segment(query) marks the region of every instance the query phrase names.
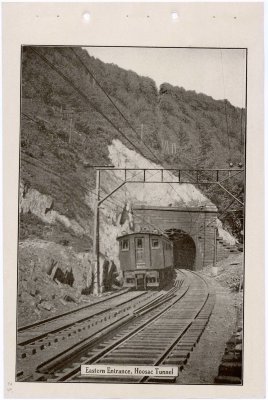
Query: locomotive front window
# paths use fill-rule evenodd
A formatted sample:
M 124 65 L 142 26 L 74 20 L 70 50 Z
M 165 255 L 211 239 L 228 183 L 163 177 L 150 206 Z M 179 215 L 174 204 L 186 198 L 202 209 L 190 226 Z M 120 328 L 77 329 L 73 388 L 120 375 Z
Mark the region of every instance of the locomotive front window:
M 156 248 L 154 249 L 159 248 L 159 240 L 157 239 L 152 239 L 152 243 L 151 241 L 152 245 L 152 248 Z
M 136 248 L 139 249 L 143 249 L 143 242 L 142 238 L 137 238 L 136 243 Z
M 125 239 L 121 241 L 121 250 L 124 251 L 128 251 L 129 249 L 129 240 L 127 239 Z

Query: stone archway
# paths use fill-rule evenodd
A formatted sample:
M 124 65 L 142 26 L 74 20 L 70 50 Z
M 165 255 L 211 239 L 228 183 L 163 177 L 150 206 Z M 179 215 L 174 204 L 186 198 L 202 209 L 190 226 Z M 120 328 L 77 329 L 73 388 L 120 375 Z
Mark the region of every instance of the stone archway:
M 215 222 L 217 215 L 217 210 L 215 206 L 205 207 L 166 207 L 142 205 L 138 205 L 133 208 L 133 214 L 134 224 L 139 225 L 141 220 L 150 225 L 156 227 L 165 232 L 177 231 L 186 235 L 181 239 L 181 246 L 178 245 L 180 241 L 175 243 L 175 253 L 181 248 L 186 248 L 181 257 L 176 258 L 181 260 L 178 264 L 182 266 L 182 259 L 185 263 L 184 267 L 191 268 L 196 271 L 213 262 L 214 253 L 214 249 L 211 244 L 214 239 Z M 187 249 L 190 250 L 186 256 Z M 195 258 L 194 265 L 191 264 Z
M 183 231 L 179 229 L 169 229 L 165 231 L 173 242 L 173 253 L 174 267 L 180 269 L 185 269 L 194 270 L 194 268 L 196 257 L 196 247 L 195 243 L 193 239 L 190 235 Z

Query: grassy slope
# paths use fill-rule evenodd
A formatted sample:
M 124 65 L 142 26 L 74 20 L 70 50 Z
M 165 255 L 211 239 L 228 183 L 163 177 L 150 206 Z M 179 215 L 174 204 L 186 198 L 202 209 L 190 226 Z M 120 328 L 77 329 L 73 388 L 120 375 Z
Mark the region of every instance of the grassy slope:
M 85 162 L 92 164 L 109 164 L 107 145 L 115 138 L 119 138 L 127 147 L 132 147 L 94 108 L 100 110 L 136 144 L 147 158 L 154 158 L 145 146 L 140 146 L 136 133 L 130 129 L 69 48 L 39 48 L 38 51 L 71 80 L 73 84 L 87 96 L 87 102 L 49 66 L 28 48 L 24 48 L 22 74 L 22 110 L 23 114 L 21 126 L 21 178 L 29 187 L 33 187 L 42 193 L 51 195 L 54 199 L 53 208 L 68 217 L 77 220 L 82 226 L 92 223 L 92 213 L 85 200 L 88 189 L 93 189 L 95 184 L 93 171 L 84 167 Z M 210 97 L 163 83 L 158 93 L 155 82 L 149 78 L 141 77 L 133 72 L 124 70 L 112 64 L 105 64 L 89 55 L 84 49 L 76 48 L 77 52 L 138 133 L 143 125 L 145 143 L 165 165 L 193 168 L 221 168 L 228 167 L 228 161 L 238 162 L 241 158 L 240 150 L 241 140 L 241 110 L 221 101 L 216 101 Z M 230 199 L 218 191 L 206 194 L 222 209 Z M 177 144 L 177 154 L 172 155 L 163 150 L 163 140 Z M 21 237 L 27 237 L 27 232 L 31 230 L 32 221 L 29 217 L 22 225 Z M 69 141 L 70 117 L 62 114 L 62 110 L 73 110 L 71 143 Z M 226 132 L 225 105 L 227 109 L 230 147 L 230 153 Z M 242 183 L 238 180 L 228 188 L 237 193 Z M 48 234 L 47 239 L 58 241 L 62 234 L 62 228 L 57 226 L 58 239 Z M 66 239 L 72 245 L 77 241 L 65 232 Z M 42 230 L 37 229 L 35 233 L 39 238 Z M 89 246 L 85 239 L 85 249 Z M 233 222 L 232 217 L 229 224 Z

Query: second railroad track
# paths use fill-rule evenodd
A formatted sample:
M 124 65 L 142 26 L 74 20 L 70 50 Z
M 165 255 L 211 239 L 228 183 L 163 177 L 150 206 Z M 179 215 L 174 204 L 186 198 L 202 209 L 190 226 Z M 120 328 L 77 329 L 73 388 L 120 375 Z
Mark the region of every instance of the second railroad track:
M 204 279 L 200 276 L 187 270 L 179 272 L 176 285 L 169 291 L 161 293 L 137 307 L 133 308 L 131 314 L 125 315 L 115 324 L 113 329 L 105 329 L 100 333 L 44 362 L 39 364 L 33 377 L 37 381 L 60 382 L 98 382 L 131 383 L 155 383 L 159 382 L 168 383 L 175 382 L 175 377 L 125 376 L 81 376 L 81 364 L 119 365 L 178 366 L 182 370 L 195 346 L 199 340 L 208 322 L 215 303 L 215 294 Z

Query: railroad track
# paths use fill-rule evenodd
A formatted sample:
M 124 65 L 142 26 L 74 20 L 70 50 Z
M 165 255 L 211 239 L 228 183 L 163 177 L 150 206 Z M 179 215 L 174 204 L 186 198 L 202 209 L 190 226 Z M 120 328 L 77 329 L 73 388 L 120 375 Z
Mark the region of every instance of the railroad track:
M 147 293 L 144 291 L 134 292 L 124 291 L 124 292 L 98 302 L 87 305 L 79 309 L 73 310 L 60 315 L 56 316 L 21 327 L 18 330 L 17 341 L 18 345 L 23 346 L 43 338 L 49 334 L 68 327 L 77 322 L 81 322 L 93 316 L 100 315 L 114 308 L 125 304 L 130 301 L 140 298 Z
M 33 373 L 38 365 L 46 360 L 54 357 L 85 344 L 97 337 L 108 332 L 121 324 L 127 319 L 132 318 L 136 309 L 161 300 L 166 295 L 166 291 L 156 292 L 137 291 L 133 292 L 124 290 L 120 295 L 116 295 L 104 300 L 61 315 L 50 318 L 18 329 L 17 342 L 17 380 L 24 380 L 30 377 Z
M 148 303 L 136 309 L 131 318 L 125 318 L 114 330 L 100 336 L 90 343 L 90 342 L 41 364 L 37 369 L 38 373 L 35 377 L 37 381 L 62 382 L 109 382 L 132 383 L 155 383 L 160 382 L 167 383 L 174 382 L 176 378 L 170 377 L 128 376 L 99 376 L 95 377 L 81 376 L 80 371 L 81 364 L 120 365 L 143 365 L 156 366 L 161 365 L 178 366 L 181 371 L 188 360 L 191 352 L 205 329 L 214 306 L 215 296 L 204 279 L 196 274 L 186 270 L 182 272 L 185 278 L 178 280 L 179 284 L 169 291 Z
M 111 295 L 99 299 L 94 302 L 64 313 L 56 315 L 27 325 L 21 326 L 17 329 L 17 332 L 18 336 L 23 333 L 37 327 L 41 327 L 42 325 L 42 329 L 48 323 L 52 321 L 58 320 L 66 316 L 71 315 L 79 314 L 82 310 L 82 312 L 96 306 L 103 305 L 109 302 L 110 300 L 115 298 L 121 296 L 126 293 L 129 292 L 129 289 L 123 289 L 119 290 L 115 293 Z

